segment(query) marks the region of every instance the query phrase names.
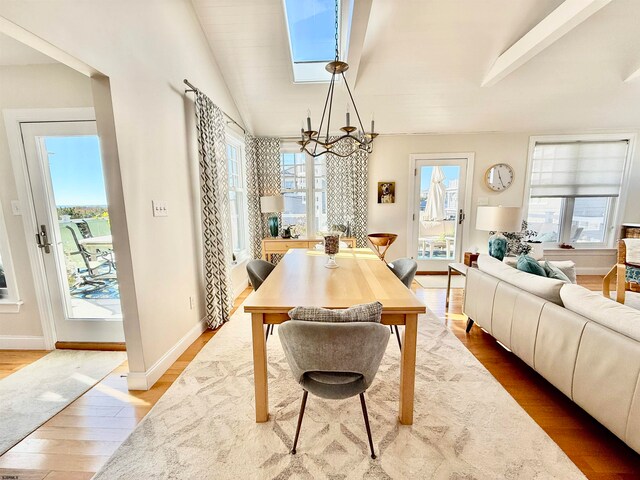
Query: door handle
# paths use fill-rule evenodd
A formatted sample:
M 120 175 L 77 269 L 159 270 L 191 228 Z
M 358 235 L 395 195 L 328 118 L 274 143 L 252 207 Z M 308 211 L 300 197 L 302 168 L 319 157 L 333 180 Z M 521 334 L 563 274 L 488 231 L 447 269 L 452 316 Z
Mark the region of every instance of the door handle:
M 40 231 L 36 235 L 37 245 L 39 249 L 44 249 L 44 252 L 48 254 L 51 253 L 51 244 L 49 241 L 46 225 L 40 225 Z
M 464 221 L 466 216 L 466 215 L 461 208 L 459 211 L 459 217 L 458 222 L 460 226 Z

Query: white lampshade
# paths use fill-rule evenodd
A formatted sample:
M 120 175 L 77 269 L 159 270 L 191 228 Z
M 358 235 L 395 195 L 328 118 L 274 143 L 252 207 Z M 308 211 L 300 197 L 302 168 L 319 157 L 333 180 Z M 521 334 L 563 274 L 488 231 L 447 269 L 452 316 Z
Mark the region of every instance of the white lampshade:
M 521 231 L 522 225 L 522 209 L 518 207 L 488 206 L 477 206 L 476 229 L 486 231 L 509 232 L 517 232 Z
M 280 195 L 276 196 L 264 196 L 260 198 L 261 212 L 264 213 L 280 213 L 284 211 L 284 197 Z

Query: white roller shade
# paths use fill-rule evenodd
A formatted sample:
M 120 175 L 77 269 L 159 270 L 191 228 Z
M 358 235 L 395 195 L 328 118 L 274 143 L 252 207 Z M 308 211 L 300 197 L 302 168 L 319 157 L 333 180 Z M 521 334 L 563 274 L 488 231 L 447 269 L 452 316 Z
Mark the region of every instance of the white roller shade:
M 628 140 L 617 141 L 597 142 L 537 143 L 534 149 L 532 161 L 531 184 L 531 197 L 615 197 L 619 195 L 628 147 Z

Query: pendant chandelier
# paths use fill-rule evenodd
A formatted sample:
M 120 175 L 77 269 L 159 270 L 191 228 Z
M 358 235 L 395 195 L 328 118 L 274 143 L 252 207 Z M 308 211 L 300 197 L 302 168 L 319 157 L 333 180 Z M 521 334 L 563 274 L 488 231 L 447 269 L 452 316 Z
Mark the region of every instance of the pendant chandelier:
M 339 59 L 339 0 L 335 0 L 335 59 L 327 64 L 325 68 L 332 75 L 318 130 L 313 130 L 309 110 L 306 119 L 306 129 L 301 127 L 301 139 L 297 142 L 301 147 L 300 151 L 305 152 L 313 157 L 317 157 L 329 152 L 341 158 L 348 157 L 359 150 L 363 150 L 370 154 L 373 150 L 373 140 L 379 135 L 374 130 L 374 120 L 371 121 L 371 129 L 368 134 L 364 128 L 356 105 L 344 73 L 350 66 Z M 344 135 L 331 139 L 330 132 L 331 116 L 333 108 L 333 97 L 336 78 L 341 76 L 347 91 L 350 102 L 353 106 L 357 119 L 357 126 L 352 126 L 350 120 L 349 104 L 347 104 L 346 125 L 340 128 Z

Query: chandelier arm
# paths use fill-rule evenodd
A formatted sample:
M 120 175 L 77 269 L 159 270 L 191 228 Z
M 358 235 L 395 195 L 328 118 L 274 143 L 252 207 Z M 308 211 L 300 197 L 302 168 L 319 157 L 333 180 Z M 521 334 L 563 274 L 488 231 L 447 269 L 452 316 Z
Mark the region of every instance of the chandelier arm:
M 350 99 L 352 103 L 359 123 L 362 130 L 363 136 L 366 132 L 363 126 L 359 112 L 354 100 L 349 86 L 345 76 L 342 72 L 342 77 L 344 81 Z
M 332 73 L 332 78 L 330 86 L 330 98 L 328 114 L 326 132 L 326 142 L 330 141 L 329 140 L 330 123 L 331 119 L 332 108 L 333 100 L 333 96 L 335 84 L 335 70 L 333 74 Z
M 330 87 L 326 97 L 321 119 L 318 130 L 318 138 L 321 134 L 323 125 L 327 109 L 327 106 L 331 104 L 329 102 L 330 96 L 335 79 L 334 80 L 335 74 L 333 74 L 330 83 Z M 314 154 L 316 150 L 314 148 Z M 329 117 L 330 119 L 330 115 L 329 113 Z M 316 143 L 316 147 L 317 149 L 317 145 Z
M 323 142 L 314 138 L 311 138 L 305 141 L 305 145 L 312 142 L 317 145 L 320 145 L 324 147 L 328 146 L 330 147 L 345 139 L 350 138 L 354 140 L 357 144 L 362 145 L 367 145 L 368 143 L 361 140 L 357 138 L 350 134 L 345 134 L 331 141 L 327 142 Z

